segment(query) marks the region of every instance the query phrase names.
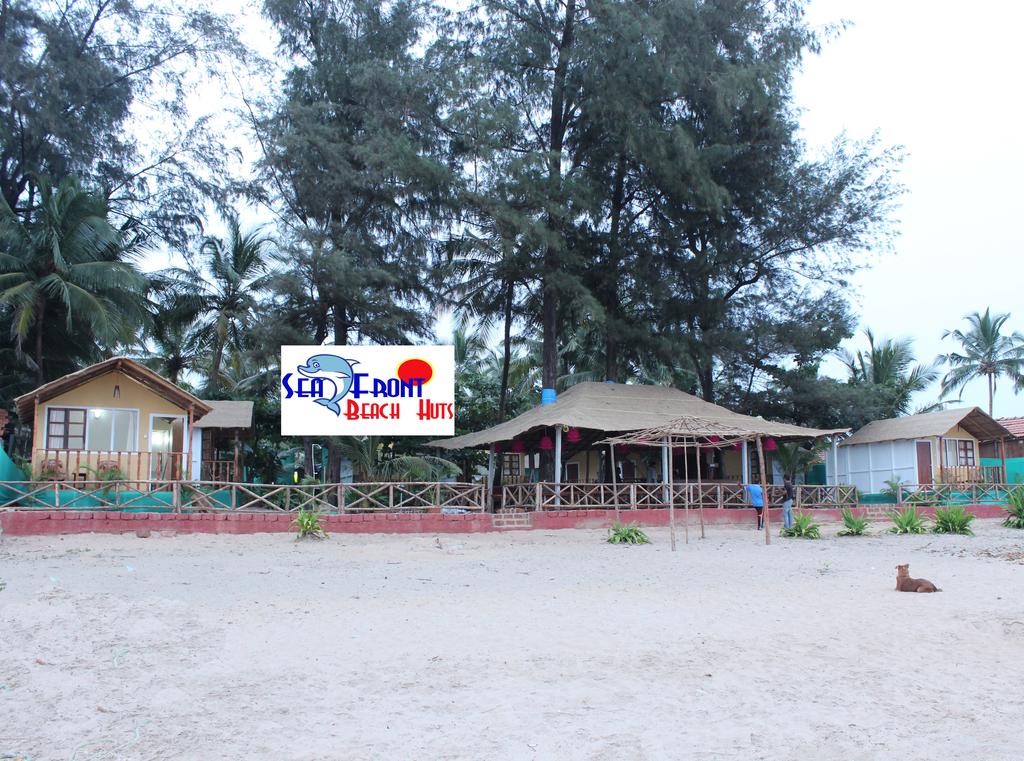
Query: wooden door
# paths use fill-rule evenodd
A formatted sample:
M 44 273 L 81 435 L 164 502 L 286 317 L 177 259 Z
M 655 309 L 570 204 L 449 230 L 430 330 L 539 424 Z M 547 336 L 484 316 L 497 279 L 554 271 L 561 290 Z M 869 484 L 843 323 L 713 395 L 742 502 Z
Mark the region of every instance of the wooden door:
M 932 462 L 932 446 L 930 441 L 916 441 L 917 455 L 917 462 L 918 480 L 920 484 L 925 484 L 930 485 L 933 483 Z

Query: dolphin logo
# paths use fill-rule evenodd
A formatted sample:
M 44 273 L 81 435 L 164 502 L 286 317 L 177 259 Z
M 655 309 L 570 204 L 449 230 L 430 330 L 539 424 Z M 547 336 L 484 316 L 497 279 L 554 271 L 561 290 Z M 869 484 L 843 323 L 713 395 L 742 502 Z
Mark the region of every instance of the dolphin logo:
M 335 388 L 334 395 L 330 398 L 315 399 L 315 403 L 323 406 L 332 411 L 336 415 L 340 415 L 340 408 L 339 401 L 348 393 L 352 386 L 354 378 L 353 365 L 360 364 L 354 360 L 347 360 L 337 356 L 328 354 L 319 354 L 310 357 L 305 364 L 297 368 L 302 375 L 309 377 L 320 376 L 332 382 Z

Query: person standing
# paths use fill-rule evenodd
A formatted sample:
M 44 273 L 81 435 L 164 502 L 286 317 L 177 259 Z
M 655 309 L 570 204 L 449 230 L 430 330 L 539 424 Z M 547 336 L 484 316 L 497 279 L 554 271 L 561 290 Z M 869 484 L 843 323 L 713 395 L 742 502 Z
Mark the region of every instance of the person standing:
M 795 490 L 791 477 L 788 474 L 784 476 L 784 481 L 783 520 L 784 528 L 791 528 L 793 524 L 792 509 L 794 500 Z
M 751 506 L 755 509 L 757 517 L 757 527 L 759 530 L 764 528 L 764 493 L 761 486 L 757 484 L 746 484 L 744 488 Z

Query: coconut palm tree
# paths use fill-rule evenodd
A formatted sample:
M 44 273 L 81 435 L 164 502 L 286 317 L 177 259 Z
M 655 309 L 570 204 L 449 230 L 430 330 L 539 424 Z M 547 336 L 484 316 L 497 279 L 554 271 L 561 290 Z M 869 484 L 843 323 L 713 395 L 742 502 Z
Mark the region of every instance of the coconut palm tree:
M 888 415 L 892 417 L 908 414 L 913 395 L 928 388 L 938 377 L 939 373 L 935 365 L 916 364 L 911 339 L 876 339 L 872 331 L 867 328 L 864 333 L 868 341 L 868 351 L 857 350 L 856 356 L 845 350 L 839 351 L 839 357 L 849 371 L 849 382 L 880 387 L 889 392 Z
M 952 338 L 960 344 L 963 354 L 955 351 L 942 357 L 950 366 L 950 370 L 943 378 L 941 384 L 943 395 L 960 389 L 973 380 L 985 377 L 988 388 L 988 413 L 993 415 L 993 402 L 999 377 L 1004 377 L 1012 381 L 1018 389 L 1024 386 L 1024 337 L 1018 332 L 1006 335 L 1003 330 L 1010 314 L 992 314 L 989 307 L 983 314 L 976 312 L 965 316 L 970 328 L 966 331 L 956 330 L 944 332 L 943 339 Z
M 143 301 L 148 282 L 133 262 L 146 248 L 145 238 L 136 234 L 134 222 L 117 229 L 108 220 L 107 199 L 83 189 L 77 180 L 68 176 L 54 188 L 48 177 L 36 177 L 38 204 L 21 217 L 0 200 L 0 305 L 13 309 L 12 331 L 19 351 L 34 336 L 34 367 L 40 384 L 45 379 L 47 355 L 46 326 L 63 323 L 67 333 L 87 328 L 90 336 L 79 335 L 79 341 L 92 339 L 110 345 L 129 344 L 147 317 Z
M 271 276 L 269 272 L 269 238 L 263 235 L 260 228 L 243 233 L 237 215 L 230 215 L 225 219 L 229 234 L 223 239 L 211 235 L 203 239 L 199 252 L 200 268 L 196 270 L 172 270 L 164 274 L 176 283 L 179 316 L 181 320 L 195 321 L 197 338 L 209 347 L 210 355 L 207 380 L 207 391 L 217 391 L 222 385 L 221 369 L 227 348 L 242 349 L 246 343 L 246 331 L 254 324 L 259 295 L 268 288 Z

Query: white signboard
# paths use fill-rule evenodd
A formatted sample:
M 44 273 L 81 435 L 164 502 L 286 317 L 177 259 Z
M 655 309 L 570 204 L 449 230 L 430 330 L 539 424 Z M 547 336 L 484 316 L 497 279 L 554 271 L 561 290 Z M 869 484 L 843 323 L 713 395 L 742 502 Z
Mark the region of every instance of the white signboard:
M 442 437 L 454 435 L 454 346 L 296 346 L 281 347 L 281 433 L 290 436 L 354 435 Z

